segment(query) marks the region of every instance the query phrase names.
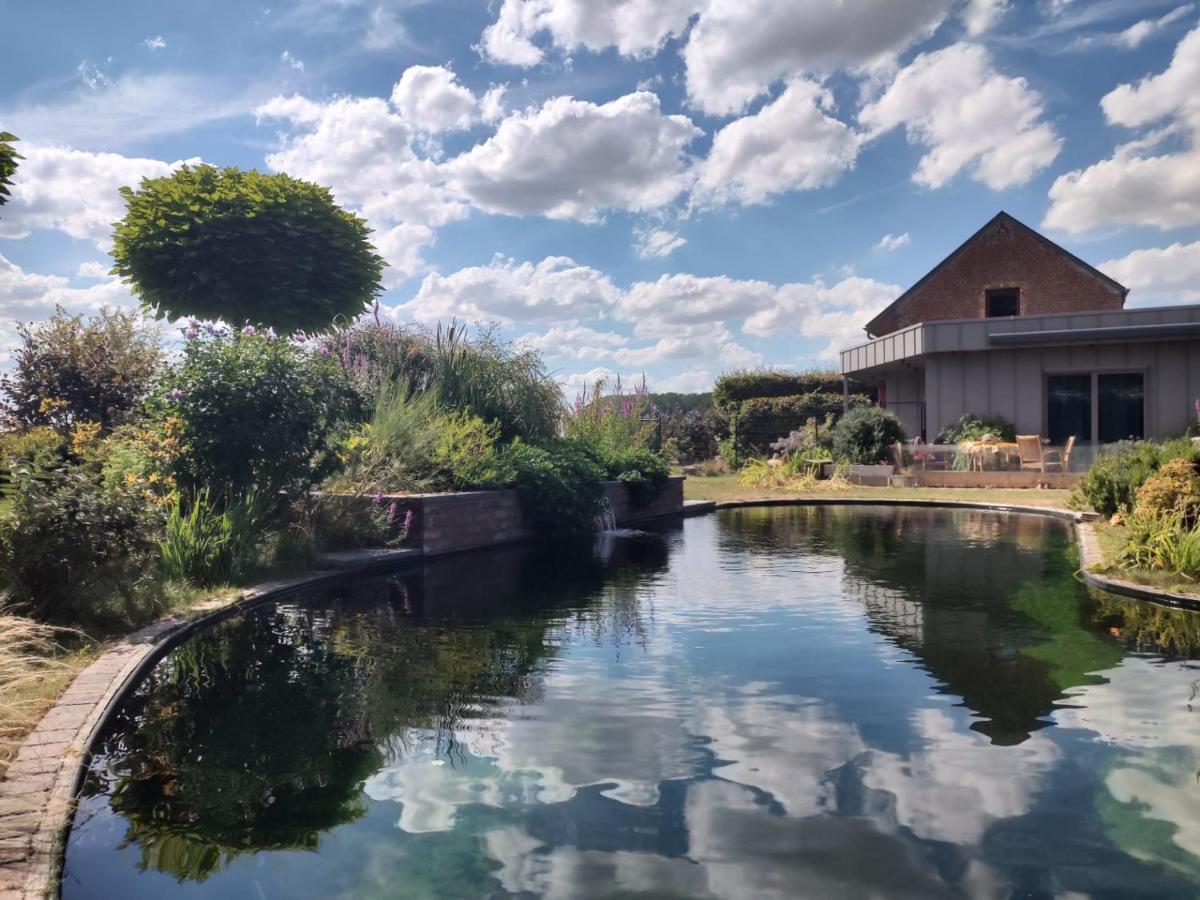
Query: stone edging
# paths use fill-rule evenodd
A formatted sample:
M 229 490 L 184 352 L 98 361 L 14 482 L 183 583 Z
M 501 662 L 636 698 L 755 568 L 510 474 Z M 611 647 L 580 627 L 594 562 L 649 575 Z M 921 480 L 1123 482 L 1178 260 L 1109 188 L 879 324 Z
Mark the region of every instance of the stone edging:
M 185 613 L 172 615 L 125 638 L 79 674 L 24 742 L 0 786 L 0 900 L 40 900 L 56 892 L 63 839 L 83 777 L 85 756 L 120 700 L 166 652 L 200 630 L 289 593 L 344 578 L 394 570 L 398 565 L 424 557 L 418 550 L 366 551 L 329 555 L 328 568 L 299 577 L 261 584 L 246 590 L 231 602 L 215 601 Z M 688 518 L 724 509 L 785 506 L 874 506 L 967 509 L 1040 515 L 1074 523 L 1080 554 L 1080 576 L 1089 586 L 1136 599 L 1200 610 L 1200 596 L 1165 593 L 1087 570 L 1102 560 L 1095 534 L 1080 514 L 1064 509 L 966 501 L 839 497 L 687 502 L 678 514 Z
M 85 771 L 83 764 L 88 751 L 122 698 L 166 652 L 200 630 L 289 593 L 345 578 L 393 570 L 402 563 L 422 558 L 416 550 L 333 554 L 326 564 L 330 567 L 298 577 L 262 583 L 246 590 L 230 601 L 215 601 L 167 617 L 124 638 L 80 673 L 26 738 L 0 786 L 0 900 L 39 900 L 57 893 L 63 839 Z

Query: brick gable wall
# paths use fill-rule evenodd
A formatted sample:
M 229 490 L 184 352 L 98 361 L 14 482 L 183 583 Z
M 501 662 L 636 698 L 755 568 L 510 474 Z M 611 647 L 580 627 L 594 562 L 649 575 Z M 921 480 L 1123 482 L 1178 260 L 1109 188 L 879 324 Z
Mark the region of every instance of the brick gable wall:
M 996 288 L 1020 288 L 1021 315 L 1065 313 L 1121 309 L 1124 302 L 1123 294 L 1070 257 L 1034 235 L 1013 221 L 1000 218 L 974 237 L 957 256 L 945 263 L 907 297 L 880 315 L 872 325 L 871 334 L 881 336 L 921 322 L 951 319 L 983 318 L 985 314 L 985 291 Z

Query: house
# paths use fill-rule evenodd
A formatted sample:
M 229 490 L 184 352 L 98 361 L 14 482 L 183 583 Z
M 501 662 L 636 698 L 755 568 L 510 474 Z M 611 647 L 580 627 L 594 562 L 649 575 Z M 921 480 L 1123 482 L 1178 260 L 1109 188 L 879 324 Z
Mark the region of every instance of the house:
M 898 413 L 910 435 L 930 440 L 965 414 L 1003 417 L 1013 422 L 1019 434 L 1038 434 L 1061 446 L 1073 434 L 1085 460 L 1103 444 L 1131 438 L 1159 439 L 1180 434 L 1195 419 L 1200 388 L 1200 305 L 1125 309 L 1127 288 L 1002 211 L 866 325 L 868 341 L 840 352 L 840 367 L 848 392 L 873 387 L 881 405 Z

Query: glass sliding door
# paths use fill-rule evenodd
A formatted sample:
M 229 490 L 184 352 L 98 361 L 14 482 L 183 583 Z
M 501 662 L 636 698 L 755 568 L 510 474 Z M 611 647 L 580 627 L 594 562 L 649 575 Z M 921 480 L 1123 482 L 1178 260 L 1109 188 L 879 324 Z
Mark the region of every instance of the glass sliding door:
M 1062 446 L 1072 434 L 1077 441 L 1086 442 L 1092 440 L 1092 405 L 1093 375 L 1087 374 L 1051 375 L 1047 377 L 1047 427 L 1050 444 Z
M 1102 373 L 1097 375 L 1097 435 L 1099 443 L 1105 444 L 1123 440 L 1144 438 L 1144 413 L 1145 401 L 1144 376 L 1140 373 Z

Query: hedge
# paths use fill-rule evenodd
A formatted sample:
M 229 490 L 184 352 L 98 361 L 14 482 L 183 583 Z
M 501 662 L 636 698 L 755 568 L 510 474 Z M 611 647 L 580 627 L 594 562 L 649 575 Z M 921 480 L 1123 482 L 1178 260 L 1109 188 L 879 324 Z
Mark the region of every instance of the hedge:
M 836 420 L 843 414 L 843 397 L 841 393 L 810 392 L 797 395 L 755 398 L 742 403 L 735 423 L 739 449 L 765 453 L 771 443 L 802 427 L 810 417 L 822 421 L 831 413 Z M 870 405 L 870 398 L 862 394 L 851 394 L 850 407 Z M 731 416 L 727 421 L 727 429 L 732 434 L 734 423 Z
M 770 370 L 738 371 L 724 375 L 717 379 L 713 393 L 713 403 L 719 407 L 730 407 L 733 403 L 748 401 L 760 398 L 786 398 L 821 393 L 836 394 L 840 400 L 843 389 L 842 377 L 835 371 L 814 371 L 798 373 Z

